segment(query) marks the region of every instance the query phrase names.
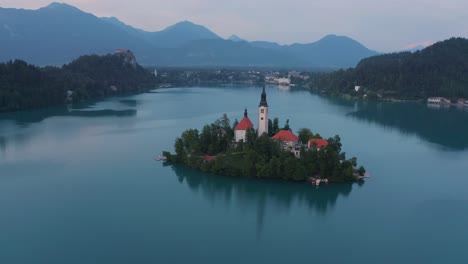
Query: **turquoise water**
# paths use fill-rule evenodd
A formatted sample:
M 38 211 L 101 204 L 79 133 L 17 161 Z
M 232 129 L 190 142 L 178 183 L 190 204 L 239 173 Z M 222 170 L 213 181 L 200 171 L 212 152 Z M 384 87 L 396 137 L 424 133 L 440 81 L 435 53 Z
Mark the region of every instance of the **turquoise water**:
M 182 167 L 164 166 L 152 159 L 163 150 L 171 150 L 175 139 L 186 128 L 199 128 L 226 113 L 232 120 L 241 118 L 246 106 L 255 124 L 257 106 L 260 99 L 261 87 L 166 88 L 139 95 L 111 99 L 83 105 L 0 115 L 0 263 L 314 263 L 468 263 L 468 111 L 461 109 L 433 109 L 421 104 L 366 103 L 322 97 L 302 90 L 286 91 L 267 86 L 270 117 L 279 117 L 281 124 L 289 117 L 292 130 L 308 127 L 325 137 L 340 134 L 347 157 L 358 156 L 358 162 L 365 165 L 372 177 L 362 184 L 324 186 L 317 188 L 304 184 L 213 176 L 204 174 Z

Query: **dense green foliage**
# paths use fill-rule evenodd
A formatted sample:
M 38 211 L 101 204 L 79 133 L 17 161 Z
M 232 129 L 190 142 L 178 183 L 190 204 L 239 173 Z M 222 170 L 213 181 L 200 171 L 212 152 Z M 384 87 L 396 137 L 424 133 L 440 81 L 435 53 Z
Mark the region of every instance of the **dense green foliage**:
M 357 159 L 344 160 L 345 153 L 341 153 L 341 144 L 339 135 L 329 139 L 329 145 L 325 148 L 319 150 L 315 148 L 307 149 L 302 145 L 300 158 L 296 158 L 292 152 L 281 147 L 281 142 L 273 140 L 266 134 L 258 137 L 254 129 L 247 131 L 247 142 L 232 143 L 233 130 L 226 115 L 210 125 L 205 125 L 200 133 L 197 129 L 189 129 L 183 132 L 181 137 L 177 138 L 175 144 L 175 155 L 165 151 L 163 155 L 167 157 L 170 162 L 181 163 L 200 170 L 220 175 L 280 179 L 295 181 L 304 181 L 310 177 L 325 178 L 335 182 L 355 181 L 358 173 L 365 174 L 364 167 L 359 171 L 355 169 Z M 216 156 L 214 160 L 205 160 L 207 154 Z
M 6 63 L 0 63 L 0 111 L 14 111 L 41 107 L 69 102 L 75 102 L 93 98 L 139 91 L 155 85 L 156 79 L 153 74 L 144 69 L 135 62 L 132 53 L 101 56 L 83 56 L 67 65 L 60 68 L 54 67 L 37 67 L 20 60 L 11 61 Z
M 364 59 L 354 69 L 342 70 L 331 73 L 320 73 L 312 74 L 309 83 L 310 87 L 317 90 L 333 94 L 347 94 L 361 97 L 366 95 L 372 98 L 419 99 L 436 96 L 441 96 L 451 98 L 468 97 L 468 40 L 463 38 L 453 38 L 436 44 L 415 53 L 405 52 L 376 56 Z M 355 85 L 363 88 L 358 92 L 354 91 Z

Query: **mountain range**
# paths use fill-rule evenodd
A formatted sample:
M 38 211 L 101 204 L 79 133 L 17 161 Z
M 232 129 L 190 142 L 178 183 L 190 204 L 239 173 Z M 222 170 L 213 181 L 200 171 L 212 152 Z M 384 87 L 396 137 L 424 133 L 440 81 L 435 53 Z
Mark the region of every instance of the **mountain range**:
M 316 42 L 304 44 L 281 45 L 275 42 L 261 41 L 249 42 L 234 35 L 227 39 L 222 38 L 205 27 L 187 21 L 183 21 L 156 32 L 150 32 L 135 28 L 124 23 L 114 17 L 108 18 L 100 18 L 67 4 L 53 3 L 45 7 L 35 10 L 0 8 L 0 61 L 20 59 L 39 65 L 63 65 L 84 54 L 103 54 L 112 53 L 117 49 L 132 49 L 140 64 L 155 66 L 202 66 L 273 67 L 322 68 L 332 69 L 354 67 L 361 59 L 378 54 L 353 39 L 344 36 L 328 35 Z

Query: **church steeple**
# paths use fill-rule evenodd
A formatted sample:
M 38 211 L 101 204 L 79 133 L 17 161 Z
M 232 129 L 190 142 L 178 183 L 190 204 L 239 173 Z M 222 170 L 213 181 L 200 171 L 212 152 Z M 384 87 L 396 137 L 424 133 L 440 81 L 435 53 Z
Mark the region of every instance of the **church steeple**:
M 266 98 L 265 86 L 263 86 L 263 88 L 261 96 L 261 100 L 258 109 L 258 126 L 257 135 L 260 136 L 264 133 L 268 134 L 268 106 Z
M 248 117 L 247 108 L 245 108 L 244 115 L 244 117 Z
M 267 101 L 266 98 L 265 86 L 263 86 L 263 88 L 261 96 L 261 100 L 259 106 L 259 107 L 264 106 L 264 107 L 268 107 Z

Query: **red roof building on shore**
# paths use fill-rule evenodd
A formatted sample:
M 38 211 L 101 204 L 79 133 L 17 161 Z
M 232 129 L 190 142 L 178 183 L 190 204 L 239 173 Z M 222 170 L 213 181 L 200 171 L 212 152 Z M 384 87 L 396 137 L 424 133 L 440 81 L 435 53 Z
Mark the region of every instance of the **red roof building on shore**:
M 308 147 L 310 148 L 314 146 L 314 144 L 317 149 L 320 149 L 324 147 L 328 146 L 328 141 L 324 139 L 319 139 L 313 138 L 308 141 Z
M 294 133 L 289 130 L 280 130 L 279 132 L 272 137 L 272 139 L 277 140 L 285 141 L 290 142 L 295 142 L 299 139 L 298 138 Z

